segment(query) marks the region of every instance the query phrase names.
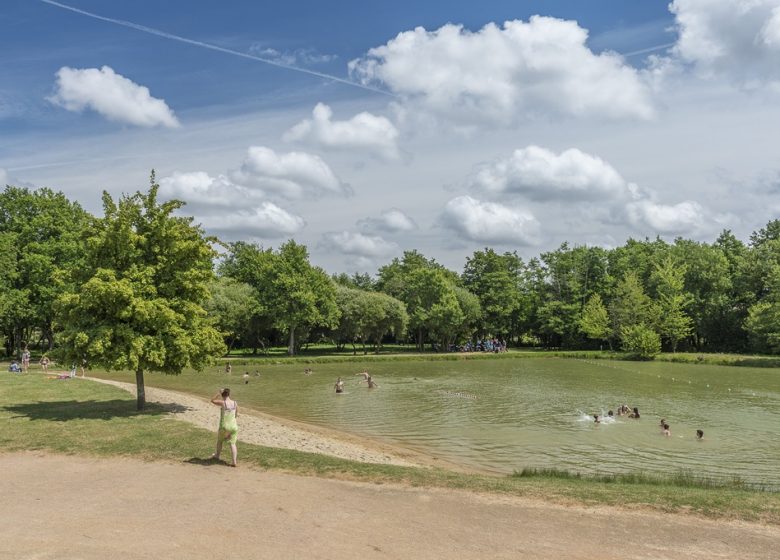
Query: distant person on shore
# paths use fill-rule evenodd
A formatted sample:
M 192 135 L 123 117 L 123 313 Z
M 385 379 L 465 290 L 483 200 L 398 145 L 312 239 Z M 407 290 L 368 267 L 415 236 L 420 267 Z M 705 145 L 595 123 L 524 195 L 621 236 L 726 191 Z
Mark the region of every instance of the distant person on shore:
M 344 382 L 341 377 L 338 377 L 337 381 L 334 386 L 335 391 L 338 395 L 344 392 L 345 385 Z
M 699 429 L 697 429 L 696 432 L 696 439 L 699 440 L 703 440 L 704 434 L 703 430 Z
M 20 366 L 16 360 L 12 360 L 11 364 L 9 366 L 8 371 L 10 372 L 17 373 L 21 373 L 22 371 Z
M 225 374 L 230 375 L 232 372 L 232 367 L 230 363 L 231 362 L 227 362 L 225 366 Z
M 21 365 L 22 371 L 26 373 L 28 371 L 30 363 L 30 358 L 31 356 L 29 351 L 26 347 L 22 353 L 21 358 Z
M 219 459 L 221 454 L 223 442 L 228 440 L 230 443 L 232 460 L 231 467 L 237 467 L 237 447 L 236 447 L 238 428 L 237 421 L 238 410 L 237 403 L 230 398 L 230 388 L 224 388 L 221 392 L 216 393 L 211 400 L 213 404 L 220 406 L 220 419 L 217 437 L 216 451 L 212 456 L 213 459 Z
M 664 423 L 662 427 L 662 434 L 667 437 L 670 437 L 671 435 L 670 427 L 669 424 Z
M 45 355 L 41 357 L 40 363 L 43 373 L 48 373 L 48 368 L 50 363 L 50 359 Z
M 638 419 L 640 418 L 640 414 L 638 408 L 636 407 L 634 407 L 632 412 L 629 414 L 629 418 Z

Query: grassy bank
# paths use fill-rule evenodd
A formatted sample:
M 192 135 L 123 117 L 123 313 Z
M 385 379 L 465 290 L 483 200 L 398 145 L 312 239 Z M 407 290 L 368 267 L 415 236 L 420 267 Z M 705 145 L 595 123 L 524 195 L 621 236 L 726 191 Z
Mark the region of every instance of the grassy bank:
M 715 483 L 683 477 L 665 479 L 636 476 L 586 477 L 555 471 L 526 471 L 503 477 L 461 474 L 439 469 L 424 469 L 365 464 L 310 453 L 240 444 L 241 466 L 280 470 L 298 474 L 386 483 L 461 489 L 536 498 L 561 503 L 647 508 L 661 511 L 692 512 L 709 517 L 758 521 L 780 525 L 780 493 L 756 491 L 738 483 Z M 0 452 L 35 450 L 60 453 L 99 456 L 130 456 L 147 460 L 199 463 L 207 462 L 213 443 L 213 433 L 173 419 L 167 412 L 175 406 L 150 405 L 144 413 L 135 412 L 135 400 L 125 392 L 108 386 L 81 380 L 52 380 L 38 374 L 18 375 L 2 373 L 0 379 L 0 420 L 6 428 L 0 433 Z

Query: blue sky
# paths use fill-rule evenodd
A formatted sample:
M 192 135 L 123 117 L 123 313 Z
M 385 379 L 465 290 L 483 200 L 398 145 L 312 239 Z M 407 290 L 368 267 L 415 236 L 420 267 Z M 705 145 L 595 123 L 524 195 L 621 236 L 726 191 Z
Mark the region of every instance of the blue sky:
M 373 270 L 406 249 L 417 249 L 458 270 L 473 250 L 489 246 L 530 257 L 568 241 L 614 247 L 629 237 L 682 236 L 711 241 L 724 228 L 744 237 L 778 214 L 776 137 L 780 75 L 780 0 L 591 1 L 420 2 L 183 2 L 68 0 L 67 6 L 235 52 L 220 52 L 105 21 L 40 1 L 6 0 L 0 7 L 0 179 L 7 183 L 57 188 L 97 212 L 102 189 L 118 194 L 145 188 L 149 168 L 156 168 L 165 194 L 182 198 L 204 227 L 226 239 L 246 239 L 275 247 L 290 236 L 308 245 L 314 261 L 331 271 Z M 237 52 L 349 81 L 352 85 L 242 57 Z

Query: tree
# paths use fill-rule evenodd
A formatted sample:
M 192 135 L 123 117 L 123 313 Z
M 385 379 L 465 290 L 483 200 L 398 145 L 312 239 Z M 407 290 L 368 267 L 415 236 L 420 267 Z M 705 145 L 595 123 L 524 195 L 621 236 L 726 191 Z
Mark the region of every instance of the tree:
M 382 339 L 387 333 L 402 336 L 409 318 L 402 302 L 385 294 L 367 291 L 341 286 L 336 286 L 336 299 L 340 312 L 340 319 L 333 335 L 338 344 L 352 343 L 354 352 L 354 342 L 362 343 L 364 354 L 367 353 L 366 342 L 373 342 L 375 352 L 379 352 Z
M 511 336 L 513 324 L 521 308 L 520 291 L 522 260 L 514 253 L 497 254 L 493 249 L 487 248 L 483 251 L 475 251 L 472 256 L 467 258 L 462 277 L 464 286 L 479 298 L 482 316 L 477 325 L 480 335 Z
M 655 324 L 658 334 L 669 341 L 673 352 L 675 352 L 679 341 L 688 337 L 693 331 L 693 323 L 690 317 L 686 314 L 685 310 L 692 300 L 692 296 L 684 291 L 684 280 L 686 267 L 676 265 L 671 258 L 667 257 L 661 263 L 656 265 L 652 278 L 656 286 L 658 297 L 656 304 L 656 319 Z
M 611 302 L 609 306 L 609 313 L 613 328 L 613 337 L 622 338 L 622 334 L 626 328 L 651 323 L 652 308 L 650 299 L 644 291 L 638 275 L 632 271 L 628 271 L 617 285 Z
M 254 289 L 248 284 L 226 277 L 221 277 L 210 283 L 209 288 L 210 298 L 205 302 L 204 307 L 215 325 L 229 341 L 228 352 L 232 350 L 238 338 L 250 331 L 252 318 L 258 314 L 260 310 Z
M 773 353 L 780 353 L 780 265 L 775 265 L 772 270 L 767 281 L 769 288 L 769 293 L 767 297 L 751 306 L 745 323 L 745 327 L 752 340 L 754 348 L 760 351 L 767 351 Z
M 580 320 L 580 328 L 587 337 L 596 340 L 601 341 L 610 339 L 611 327 L 608 312 L 599 294 L 593 294 L 587 302 L 582 312 Z
M 150 191 L 122 197 L 116 203 L 107 192 L 103 193 L 104 218 L 93 220 L 87 229 L 83 267 L 73 273 L 76 279 L 75 289 L 60 298 L 61 354 L 66 359 L 112 370 L 127 369 L 135 371 L 137 388 L 137 406 L 140 411 L 145 407 L 144 373 L 151 370 L 176 375 L 188 366 L 199 370 L 214 356 L 223 354 L 225 349 L 221 336 L 208 319 L 203 304 L 209 296 L 208 287 L 213 278 L 212 259 L 217 255 L 200 227 L 192 225 L 192 218 L 173 216 L 174 212 L 183 206 L 181 201 L 157 202 L 158 187 L 152 171 Z
M 638 359 L 647 360 L 653 359 L 661 350 L 661 343 L 659 335 L 649 327 L 643 324 L 637 324 L 630 326 L 624 327 L 621 332 L 622 347 L 625 352 Z
M 4 236 L 6 244 L 10 244 L 4 252 L 5 267 L 4 298 L 9 303 L 0 317 L 0 324 L 8 342 L 7 354 L 19 350 L 23 341 L 29 341 L 34 332 L 47 341 L 48 350 L 54 345 L 53 323 L 55 303 L 62 294 L 70 289 L 71 272 L 80 266 L 83 253 L 81 238 L 88 215 L 78 204 L 70 201 L 61 193 L 44 188 L 34 190 L 8 186 L 0 195 L 0 235 Z

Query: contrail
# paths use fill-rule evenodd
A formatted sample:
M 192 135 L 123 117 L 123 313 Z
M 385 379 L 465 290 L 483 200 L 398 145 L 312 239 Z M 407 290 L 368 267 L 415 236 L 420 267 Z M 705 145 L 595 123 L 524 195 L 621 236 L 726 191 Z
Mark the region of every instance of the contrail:
M 653 52 L 673 47 L 677 43 L 673 42 L 670 43 L 659 45 L 625 53 L 622 53 L 622 56 L 627 57 Z
M 40 0 L 41 2 L 95 19 L 122 26 L 153 35 L 172 40 L 260 62 L 274 66 L 311 75 L 332 81 L 393 97 L 397 97 L 393 93 L 339 77 L 307 69 L 246 53 L 191 39 L 127 21 L 111 18 L 90 12 L 52 0 Z

